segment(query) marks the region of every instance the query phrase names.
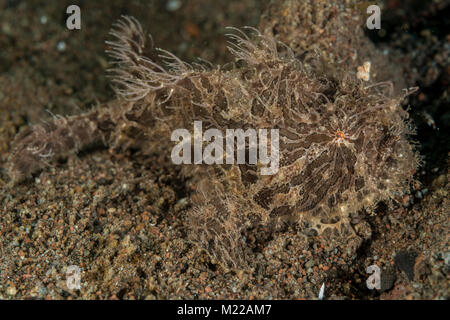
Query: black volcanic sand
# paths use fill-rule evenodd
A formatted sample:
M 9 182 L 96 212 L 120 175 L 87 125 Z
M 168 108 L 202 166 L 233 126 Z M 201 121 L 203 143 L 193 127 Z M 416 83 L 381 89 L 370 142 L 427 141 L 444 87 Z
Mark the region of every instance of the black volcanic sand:
M 368 35 L 378 47 L 401 54 L 406 79 L 410 79 L 409 85 L 420 85 L 421 91 L 410 100 L 410 112 L 418 129 L 417 138 L 425 163 L 417 174 L 419 183 L 392 208 L 380 203 L 376 215 L 363 217 L 370 226 L 371 234 L 356 252 L 337 250 L 328 252 L 312 237 L 307 237 L 293 227 L 268 236 L 249 233 L 249 241 L 265 240 L 257 246 L 252 270 L 225 272 L 188 241 L 185 234 L 183 213 L 190 205 L 190 182 L 183 179 L 169 158 L 156 154 L 145 157 L 134 151 L 118 154 L 104 147 L 94 147 L 36 175 L 33 180 L 11 188 L 7 187 L 8 178 L 3 168 L 13 137 L 22 127 L 51 118 L 51 114 L 75 114 L 113 98 L 106 75 L 107 63 L 104 42 L 111 24 L 122 14 L 134 15 L 153 36 L 156 45 L 169 50 L 189 62 L 198 56 L 218 64 L 231 60 L 226 45 L 224 26 L 257 26 L 267 1 L 253 0 L 214 1 L 202 0 L 182 1 L 182 6 L 173 11 L 168 10 L 166 1 L 70 1 L 38 1 L 0 0 L 0 179 L 0 299 L 169 299 L 173 298 L 316 299 L 322 283 L 326 283 L 325 298 L 330 299 L 444 299 L 449 297 L 450 250 L 449 245 L 450 117 L 449 98 L 450 6 L 448 1 L 411 1 L 403 5 L 398 1 L 385 1 L 382 17 L 383 32 L 369 31 Z M 65 7 L 78 2 L 82 8 L 82 31 L 70 31 L 65 28 Z M 366 267 L 376 263 L 382 269 L 382 287 L 380 291 L 366 289 Z M 71 264 L 81 267 L 81 290 L 71 290 L 66 287 L 66 270 Z M 423 111 L 430 115 L 439 129 L 435 129 L 423 118 Z

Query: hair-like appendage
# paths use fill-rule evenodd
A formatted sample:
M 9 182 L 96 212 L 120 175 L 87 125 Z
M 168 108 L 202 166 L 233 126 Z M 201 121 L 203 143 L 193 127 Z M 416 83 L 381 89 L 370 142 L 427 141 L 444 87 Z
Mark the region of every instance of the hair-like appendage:
M 115 67 L 110 70 L 113 76 L 111 81 L 116 94 L 130 101 L 136 101 L 141 99 L 153 91 L 170 88 L 183 78 L 183 75 L 191 71 L 192 67 L 168 51 L 157 48 L 153 50 L 159 52 L 159 58 L 165 66 L 165 67 L 157 63 L 150 58 L 143 55 L 143 53 L 148 39 L 151 43 L 149 49 L 153 49 L 153 45 L 151 37 L 147 39 L 140 24 L 135 18 L 127 16 L 123 16 L 121 20 L 114 24 L 110 34 L 116 39 L 113 41 L 106 41 L 110 48 L 107 52 L 112 59 Z
M 273 38 L 273 37 L 261 34 L 256 28 L 246 26 L 241 29 L 233 27 L 227 27 L 227 29 L 234 32 L 225 35 L 229 38 L 228 45 L 229 51 L 239 60 L 243 60 L 250 66 L 254 66 L 263 63 L 269 63 L 278 60 L 289 60 L 294 59 L 294 55 L 292 51 L 289 47 Z M 282 56 L 280 52 L 279 46 L 285 49 Z M 248 29 L 249 34 L 245 33 Z
M 88 145 L 100 142 L 105 142 L 110 128 L 106 129 L 106 125 L 109 121 L 109 114 L 96 111 L 76 116 L 64 117 L 58 115 L 53 117 L 50 121 L 37 125 L 31 127 L 18 134 L 13 142 L 13 149 L 8 160 L 8 171 L 13 183 L 17 182 L 30 177 L 34 173 L 49 165 L 55 160 L 77 152 Z
M 243 216 L 239 206 L 239 201 L 235 197 L 220 193 L 216 190 L 204 196 L 204 203 L 198 205 L 186 212 L 186 217 L 188 221 L 187 226 L 189 230 L 189 240 L 203 249 L 218 263 L 227 268 L 235 268 L 242 267 L 247 264 L 244 242 L 242 233 L 245 229 L 245 216 Z

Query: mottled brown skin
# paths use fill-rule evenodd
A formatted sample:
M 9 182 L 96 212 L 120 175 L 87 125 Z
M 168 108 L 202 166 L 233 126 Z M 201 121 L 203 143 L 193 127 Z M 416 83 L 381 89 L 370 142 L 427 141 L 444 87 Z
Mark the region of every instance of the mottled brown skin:
M 344 244 L 350 237 L 357 237 L 349 222 L 349 215 L 365 208 L 371 211 L 378 201 L 389 201 L 406 191 L 418 164 L 418 158 L 407 136 L 412 133 L 405 113 L 400 104 L 407 94 L 393 96 L 389 83 L 368 83 L 357 79 L 354 73 L 334 75 L 331 66 L 322 63 L 320 57 L 303 61 L 298 60 L 289 48 L 254 30 L 246 33 L 234 28 L 230 36 L 230 49 L 236 58 L 236 66 L 229 69 L 188 65 L 166 51 L 160 51 L 161 56 L 142 56 L 147 41 L 139 23 L 131 17 L 125 17 L 111 30 L 115 40 L 109 43 L 111 55 L 115 62 L 113 81 L 118 98 L 107 106 L 76 117 L 55 119 L 50 125 L 34 127 L 14 141 L 15 149 L 10 159 L 10 173 L 15 182 L 43 167 L 46 161 L 80 150 L 84 145 L 102 141 L 116 148 L 136 147 L 146 151 L 171 152 L 170 133 L 178 128 L 192 129 L 194 120 L 203 120 L 203 130 L 212 127 L 222 129 L 233 128 L 280 129 L 280 170 L 273 176 L 261 176 L 258 165 L 185 166 L 185 174 L 192 177 L 197 192 L 192 196 L 193 206 L 186 214 L 189 238 L 210 254 L 216 261 L 227 267 L 241 267 L 247 264 L 247 249 L 242 235 L 247 228 L 258 226 L 277 226 L 285 222 L 300 222 L 322 237 L 329 239 L 339 237 Z

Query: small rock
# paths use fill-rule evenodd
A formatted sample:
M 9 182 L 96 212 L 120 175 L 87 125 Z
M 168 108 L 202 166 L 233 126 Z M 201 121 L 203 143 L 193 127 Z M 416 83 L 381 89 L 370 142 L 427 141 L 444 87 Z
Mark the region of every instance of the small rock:
M 425 260 L 423 255 L 420 256 L 420 257 L 416 259 L 416 262 L 414 268 L 414 273 L 417 279 L 421 281 L 425 280 L 431 273 L 431 269 L 430 266 L 426 260 Z
M 167 3 L 166 8 L 167 10 L 172 12 L 177 10 L 181 7 L 182 3 L 180 0 L 169 0 Z
M 2 31 L 6 36 L 11 35 L 12 30 L 11 25 L 7 23 L 3 23 L 2 26 Z
M 308 269 L 312 268 L 315 264 L 315 261 L 314 260 L 310 260 L 305 263 L 305 268 Z
M 63 41 L 59 41 L 57 45 L 57 50 L 60 52 L 62 52 L 66 50 L 66 43 Z
M 7 288 L 7 294 L 11 296 L 15 296 L 17 292 L 17 288 L 16 290 L 15 286 L 11 286 Z
M 445 252 L 443 255 L 443 259 L 446 265 L 449 266 L 450 266 L 450 250 L 449 252 Z
M 432 184 L 435 188 L 439 188 L 445 185 L 447 181 L 446 175 L 442 174 L 436 178 L 432 183 Z

